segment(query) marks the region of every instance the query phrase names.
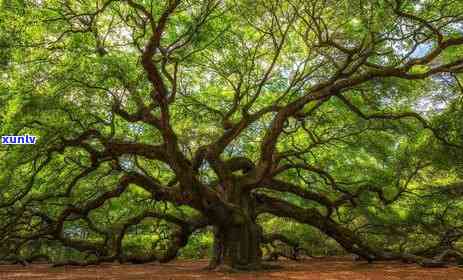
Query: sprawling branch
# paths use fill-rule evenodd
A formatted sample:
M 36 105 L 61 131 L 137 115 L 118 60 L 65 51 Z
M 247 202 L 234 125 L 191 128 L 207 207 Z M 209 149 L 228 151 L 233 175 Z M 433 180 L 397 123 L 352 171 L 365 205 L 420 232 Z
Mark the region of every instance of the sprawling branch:
M 431 130 L 435 137 L 439 140 L 446 145 L 457 148 L 463 148 L 463 146 L 457 144 L 451 143 L 446 139 L 434 128 L 430 125 L 428 121 L 425 120 L 422 116 L 415 112 L 410 112 L 388 113 L 380 113 L 366 114 L 363 112 L 343 95 L 340 94 L 336 96 L 345 104 L 346 104 L 349 109 L 360 117 L 366 120 L 373 120 L 377 119 L 390 120 L 397 120 L 405 118 L 412 118 L 420 122 L 424 128 Z

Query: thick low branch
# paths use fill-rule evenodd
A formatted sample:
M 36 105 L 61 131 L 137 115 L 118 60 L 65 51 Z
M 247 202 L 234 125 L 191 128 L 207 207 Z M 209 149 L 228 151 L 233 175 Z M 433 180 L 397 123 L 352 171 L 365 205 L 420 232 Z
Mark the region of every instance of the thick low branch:
M 259 213 L 269 213 L 279 217 L 288 217 L 300 222 L 313 226 L 326 234 L 338 242 L 346 251 L 354 253 L 368 260 L 373 260 L 378 258 L 376 251 L 367 245 L 355 236 L 353 232 L 346 228 L 339 225 L 331 219 L 322 215 L 315 209 L 307 209 L 301 208 L 279 199 L 274 198 L 261 194 L 257 194 L 257 199 L 260 203 L 258 209 Z

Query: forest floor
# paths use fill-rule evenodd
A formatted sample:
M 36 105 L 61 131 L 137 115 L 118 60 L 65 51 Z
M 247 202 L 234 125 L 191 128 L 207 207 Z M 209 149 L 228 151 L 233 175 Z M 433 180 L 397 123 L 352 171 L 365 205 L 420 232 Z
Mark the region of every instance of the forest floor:
M 233 273 L 213 271 L 204 271 L 203 268 L 207 265 L 207 261 L 176 261 L 166 264 L 123 265 L 113 264 L 106 264 L 97 266 L 79 267 L 67 267 L 53 268 L 45 264 L 36 264 L 25 267 L 14 265 L 0 265 L 0 280 L 67 280 L 72 279 L 107 280 L 111 279 L 126 280 L 144 280 L 161 279 L 166 280 L 189 279 L 205 279 L 209 280 L 220 279 L 235 279 L 239 280 L 252 279 L 293 279 L 316 280 L 401 280 L 421 280 L 434 279 L 451 280 L 463 279 L 463 268 L 452 266 L 445 268 L 422 268 L 416 265 L 396 262 L 382 262 L 371 264 L 360 262 L 353 262 L 345 258 L 325 258 L 321 259 L 311 259 L 298 262 L 288 261 L 277 262 L 283 268 L 275 270 L 255 272 L 239 272 Z

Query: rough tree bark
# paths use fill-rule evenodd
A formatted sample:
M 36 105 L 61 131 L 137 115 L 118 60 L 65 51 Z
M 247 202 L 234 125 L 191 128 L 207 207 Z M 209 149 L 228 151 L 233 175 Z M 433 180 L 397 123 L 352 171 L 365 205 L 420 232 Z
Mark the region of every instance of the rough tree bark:
M 212 269 L 222 264 L 235 268 L 246 269 L 254 269 L 260 267 L 262 255 L 261 249 L 262 229 L 256 222 L 256 217 L 255 202 L 248 192 L 244 192 L 240 186 L 235 184 L 232 188 L 228 188 L 224 190 L 224 195 L 225 203 L 217 204 L 209 208 L 211 213 L 209 215 L 214 223 L 214 239 L 213 252 L 209 267 Z

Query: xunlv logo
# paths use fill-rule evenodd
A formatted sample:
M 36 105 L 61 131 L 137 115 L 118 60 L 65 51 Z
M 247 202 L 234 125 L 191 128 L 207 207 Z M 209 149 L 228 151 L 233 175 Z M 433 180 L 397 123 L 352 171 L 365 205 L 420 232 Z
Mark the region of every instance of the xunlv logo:
M 18 136 L 1 136 L 1 140 L 2 144 L 6 145 L 23 144 L 35 144 L 36 142 L 36 136 L 25 135 L 22 135 Z

